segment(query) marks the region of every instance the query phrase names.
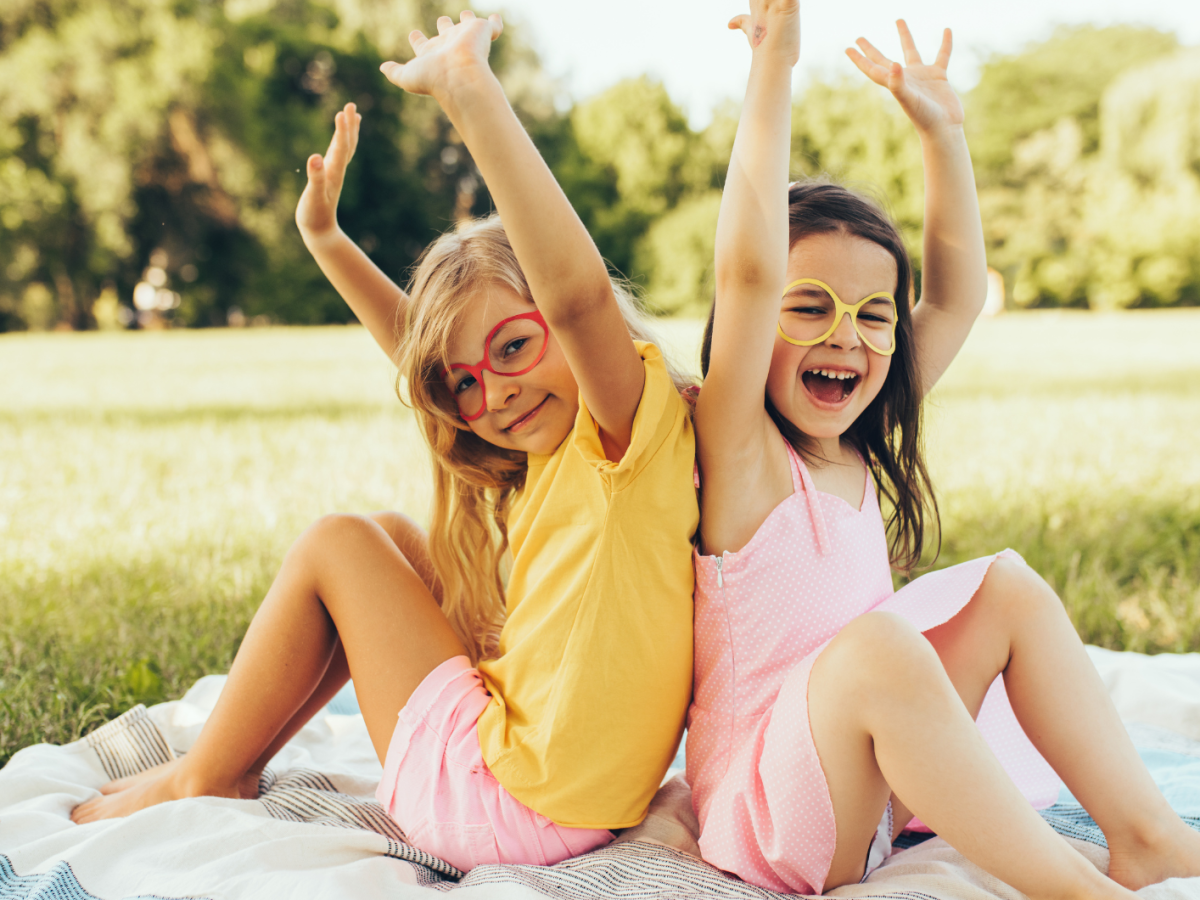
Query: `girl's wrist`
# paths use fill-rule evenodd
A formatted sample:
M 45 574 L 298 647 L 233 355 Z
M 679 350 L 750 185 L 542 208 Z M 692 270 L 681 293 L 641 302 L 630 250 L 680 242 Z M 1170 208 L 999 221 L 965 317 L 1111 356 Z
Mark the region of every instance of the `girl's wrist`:
M 783 49 L 767 47 L 765 45 L 753 50 L 752 55 L 752 67 L 757 68 L 765 67 L 782 72 L 786 72 L 788 78 L 798 59 L 798 54 L 790 53 Z
M 788 46 L 788 42 L 781 38 L 773 39 L 769 36 L 757 46 L 752 48 L 752 58 L 756 64 L 773 63 L 792 69 L 799 60 L 799 45 Z
M 448 70 L 444 78 L 440 80 L 431 93 L 436 101 L 449 113 L 451 107 L 460 108 L 482 95 L 502 89 L 497 78 L 486 61 L 480 61 L 455 66 Z
M 962 123 L 941 125 L 928 129 L 917 129 L 922 146 L 931 149 L 956 149 L 966 146 L 965 130 Z
M 331 227 L 319 230 L 301 227 L 300 229 L 302 239 L 307 249 L 314 253 L 322 251 L 349 239 L 342 230 L 339 223 L 335 222 Z

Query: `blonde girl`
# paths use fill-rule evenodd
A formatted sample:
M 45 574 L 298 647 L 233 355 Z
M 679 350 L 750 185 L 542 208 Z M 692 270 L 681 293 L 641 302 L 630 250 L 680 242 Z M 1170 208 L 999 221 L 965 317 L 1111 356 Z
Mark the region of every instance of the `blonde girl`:
M 109 785 L 72 813 L 76 822 L 123 815 L 166 800 L 195 795 L 253 796 L 265 762 L 352 676 L 364 719 L 384 770 L 377 797 L 415 845 L 465 870 L 484 863 L 550 864 L 597 847 L 641 820 L 677 746 L 691 689 L 691 539 L 699 521 L 692 481 L 694 441 L 678 378 L 646 335 L 628 296 L 614 286 L 593 243 L 511 110 L 486 58 L 502 24 L 464 12 L 458 24 L 443 16 L 436 38 L 413 32 L 414 61 L 382 67 L 401 89 L 436 97 L 478 164 L 501 216 L 470 224 L 435 241 L 421 260 L 407 295 L 381 273 L 336 225 L 336 203 L 361 121 L 351 104 L 338 115 L 331 150 L 308 161 L 309 182 L 296 214 L 301 233 L 323 270 L 382 347 L 395 358 L 434 458 L 435 504 L 429 536 L 399 514 L 325 516 L 299 538 L 252 622 L 213 714 L 188 754 L 163 768 Z
M 717 295 L 705 350 L 706 378 L 696 409 L 702 489 L 701 549 L 697 552 L 695 701 L 690 713 L 688 763 L 705 859 L 751 882 L 774 890 L 819 893 L 861 880 L 890 853 L 893 839 L 915 815 L 973 862 L 1032 898 L 1132 898 L 1136 889 L 1171 876 L 1200 875 L 1200 838 L 1171 811 L 1138 757 L 1056 595 L 1011 551 L 930 573 L 893 592 L 889 563 L 910 570 L 920 557 L 930 491 L 920 445 L 920 400 L 952 361 L 982 304 L 986 287 L 983 242 L 960 102 L 946 81 L 950 32 L 932 65 L 924 64 L 903 22 L 899 23 L 906 66 L 890 61 L 864 39 L 850 56 L 865 74 L 891 90 L 920 135 L 926 178 L 925 249 L 921 299 L 912 305 L 909 260 L 894 225 L 869 202 L 833 184 L 787 184 L 791 77 L 800 47 L 797 0 L 753 0 L 751 13 L 730 23 L 750 36 L 754 59 L 719 218 L 716 257 Z M 1054 832 L 1034 809 L 1055 800 L 1057 773 L 1103 829 L 1111 852 L 1107 877 Z M 886 529 L 879 497 L 891 511 Z

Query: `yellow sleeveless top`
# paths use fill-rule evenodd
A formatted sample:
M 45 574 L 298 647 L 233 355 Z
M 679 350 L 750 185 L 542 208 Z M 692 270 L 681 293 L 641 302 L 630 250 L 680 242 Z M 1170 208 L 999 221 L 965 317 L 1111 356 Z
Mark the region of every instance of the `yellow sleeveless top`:
M 691 693 L 692 671 L 693 572 L 691 539 L 700 520 L 693 478 L 695 439 L 690 418 L 655 345 L 636 342 L 645 366 L 645 386 L 634 420 L 630 445 L 619 463 L 606 460 L 596 425 L 582 400 L 573 430 L 551 456 L 529 454 L 527 482 L 512 506 L 508 521 L 513 563 L 506 594 L 508 617 L 500 637 L 498 657 L 478 665 L 492 698 L 476 725 L 483 757 L 499 782 L 520 802 L 564 827 L 623 829 L 640 823 L 677 749 Z

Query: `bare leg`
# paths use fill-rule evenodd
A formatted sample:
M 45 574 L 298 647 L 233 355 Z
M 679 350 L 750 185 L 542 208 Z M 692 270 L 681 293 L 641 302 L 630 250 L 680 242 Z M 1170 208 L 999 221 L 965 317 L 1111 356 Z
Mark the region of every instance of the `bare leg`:
M 256 799 L 259 795 L 259 782 L 262 772 L 271 759 L 297 734 L 310 719 L 326 705 L 348 680 L 349 670 L 344 651 L 339 641 L 324 676 L 308 700 L 292 718 L 239 781 L 237 794 L 243 799 Z M 114 794 L 161 777 L 169 770 L 177 767 L 183 761 L 181 757 L 138 773 L 108 782 L 99 788 L 101 794 Z
M 1186 825 L 1170 807 L 1143 764 L 1057 596 L 1037 574 L 1016 560 L 998 560 L 990 569 L 978 593 L 956 618 L 926 634 L 970 713 L 976 715 L 994 675 L 1003 670 L 1008 697 L 1027 735 L 1106 834 L 1110 849 L 1109 877 L 1132 890 L 1173 877 L 1200 875 L 1200 836 Z
M 339 640 L 323 677 L 313 693 L 239 781 L 239 795 L 244 799 L 257 799 L 260 774 L 270 761 L 303 727 L 318 712 L 333 698 L 349 679 L 349 669 L 344 650 Z M 369 518 L 381 526 L 440 604 L 441 588 L 437 582 L 428 549 L 428 537 L 425 531 L 410 518 L 396 512 L 382 511 L 370 514 Z M 116 793 L 160 777 L 169 769 L 177 766 L 180 760 L 174 760 L 139 773 L 109 782 L 98 789 L 103 794 Z
M 313 716 L 327 705 L 350 678 L 350 672 L 344 649 L 339 640 L 325 674 L 309 699 L 292 718 L 255 762 L 241 781 L 243 798 L 252 799 L 256 797 L 259 777 L 270 761 L 303 727 Z M 425 531 L 410 518 L 399 513 L 383 511 L 370 514 L 369 518 L 378 524 L 387 534 L 440 605 L 441 601 L 441 586 L 437 582 L 428 548 L 428 537 Z
M 71 815 L 76 822 L 126 815 L 142 807 L 190 795 L 238 796 L 239 783 L 307 706 L 328 670 L 340 638 L 355 683 L 360 705 L 377 755 L 383 762 L 399 710 L 426 675 L 446 659 L 466 653 L 439 608 L 438 601 L 383 526 L 368 517 L 328 515 L 298 538 L 247 632 L 218 703 L 191 751 L 162 777 L 80 805 Z
M 868 846 L 891 793 L 970 860 L 1032 898 L 1132 898 L 1134 894 L 1103 875 L 1051 828 L 1030 806 L 992 754 L 929 641 L 899 616 L 872 612 L 853 621 L 831 643 L 814 664 L 809 685 L 809 714 L 815 742 L 830 789 L 837 823 L 837 846 L 824 890 L 860 880 Z

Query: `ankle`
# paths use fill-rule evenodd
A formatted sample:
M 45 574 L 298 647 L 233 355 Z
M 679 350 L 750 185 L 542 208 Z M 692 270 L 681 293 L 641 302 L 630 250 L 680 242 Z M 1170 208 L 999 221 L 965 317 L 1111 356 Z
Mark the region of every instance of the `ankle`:
M 1144 853 L 1170 843 L 1173 832 L 1184 824 L 1173 811 L 1168 809 L 1165 813 L 1145 814 L 1122 821 L 1117 828 L 1110 828 L 1104 832 L 1111 854 L 1135 855 Z
M 189 765 L 190 756 L 185 756 L 178 767 L 164 776 L 171 780 L 174 793 L 181 797 L 215 796 L 227 793 L 226 786 L 223 780 L 210 771 L 205 769 L 194 761 Z
M 1069 884 L 1059 886 L 1059 890 L 1051 890 L 1044 896 L 1053 897 L 1057 900 L 1117 900 L 1134 896 L 1127 890 L 1112 880 L 1082 855 L 1078 853 L 1077 866 Z

